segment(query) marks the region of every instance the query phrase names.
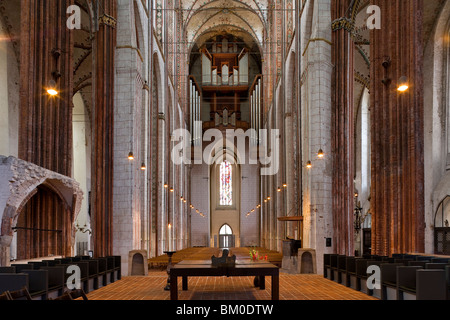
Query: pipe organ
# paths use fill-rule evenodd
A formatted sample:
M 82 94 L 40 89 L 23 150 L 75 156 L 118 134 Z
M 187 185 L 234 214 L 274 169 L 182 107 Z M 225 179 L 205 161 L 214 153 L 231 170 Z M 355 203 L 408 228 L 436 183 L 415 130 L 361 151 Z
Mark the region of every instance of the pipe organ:
M 201 119 L 201 96 L 199 87 L 196 82 L 194 78 L 190 77 L 190 82 L 189 80 L 190 88 L 190 128 L 192 143 L 195 147 L 201 145 L 202 136 Z
M 257 131 L 261 128 L 262 84 L 262 79 L 260 71 L 256 71 L 254 60 L 250 56 L 250 50 L 245 47 L 241 47 L 240 42 L 232 41 L 225 36 L 214 39 L 199 49 L 201 66 L 196 69 L 196 75 L 202 79 L 196 79 L 190 75 L 191 132 L 194 145 L 197 140 L 199 144 L 202 130 L 206 130 L 210 128 L 226 129 L 230 128 L 247 130 L 251 128 Z M 202 119 L 200 105 L 204 108 L 209 107 L 210 119 Z M 252 144 L 257 145 L 259 141 L 258 133 L 252 133 Z M 196 126 L 202 120 L 201 127 Z

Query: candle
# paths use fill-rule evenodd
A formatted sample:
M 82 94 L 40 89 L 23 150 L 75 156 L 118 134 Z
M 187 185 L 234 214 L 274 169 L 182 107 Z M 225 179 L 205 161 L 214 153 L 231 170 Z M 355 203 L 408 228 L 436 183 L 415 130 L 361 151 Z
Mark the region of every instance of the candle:
M 171 244 L 172 246 L 171 235 L 171 231 L 172 227 L 170 223 L 168 225 L 168 251 L 172 251 Z

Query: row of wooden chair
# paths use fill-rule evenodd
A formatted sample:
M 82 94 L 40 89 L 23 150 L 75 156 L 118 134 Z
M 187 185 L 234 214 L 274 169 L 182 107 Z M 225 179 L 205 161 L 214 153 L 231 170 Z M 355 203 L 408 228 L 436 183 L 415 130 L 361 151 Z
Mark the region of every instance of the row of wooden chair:
M 395 254 L 391 257 L 374 255 L 361 257 L 362 258 L 333 254 L 324 254 L 324 277 L 346 286 L 384 300 L 403 300 L 407 299 L 426 300 L 450 300 L 450 263 L 449 259 L 430 256 L 403 254 Z M 372 273 L 368 274 L 368 268 L 371 266 L 378 266 L 380 271 L 379 278 L 379 288 L 371 289 L 367 282 L 373 280 Z
M 5 300 L 3 301 L 10 300 L 8 301 L 15 300 L 29 300 L 29 301 L 33 300 L 27 288 L 28 287 L 23 287 L 23 288 L 12 292 L 8 291 L 3 292 L 0 296 L 0 300 Z M 56 298 L 52 299 L 47 300 L 75 300 L 80 299 L 87 301 L 88 298 L 83 289 L 76 289 L 74 290 L 66 291 L 60 296 Z

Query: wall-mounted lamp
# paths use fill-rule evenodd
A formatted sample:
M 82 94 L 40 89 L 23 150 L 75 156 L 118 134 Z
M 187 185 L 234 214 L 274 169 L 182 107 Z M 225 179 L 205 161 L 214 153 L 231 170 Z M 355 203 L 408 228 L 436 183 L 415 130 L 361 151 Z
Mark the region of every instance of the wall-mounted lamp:
M 58 93 L 56 83 L 54 80 L 50 80 L 49 83 L 49 85 L 47 89 L 47 93 L 51 96 L 55 96 L 59 94 Z
M 312 165 L 311 161 L 308 161 L 306 164 L 306 168 L 310 169 L 311 167 L 312 169 Z
M 399 79 L 398 84 L 398 89 L 396 89 L 400 92 L 404 92 L 408 90 L 409 88 L 408 78 L 405 76 L 403 76 Z
M 133 152 L 130 152 L 128 155 L 128 159 L 130 160 L 134 160 L 134 156 Z
M 317 156 L 319 157 L 317 158 L 323 158 L 324 157 L 324 153 L 322 149 L 321 148 L 318 152 Z

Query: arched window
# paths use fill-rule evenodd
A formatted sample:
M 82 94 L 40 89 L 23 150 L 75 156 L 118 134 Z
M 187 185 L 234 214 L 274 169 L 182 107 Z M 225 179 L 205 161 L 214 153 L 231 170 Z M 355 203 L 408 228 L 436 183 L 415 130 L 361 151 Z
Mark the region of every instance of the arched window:
M 232 206 L 233 202 L 232 193 L 232 168 L 231 164 L 227 161 L 226 160 L 220 164 L 220 187 L 219 191 L 220 195 L 220 205 L 223 206 Z
M 232 235 L 233 233 L 231 227 L 227 224 L 226 224 L 222 226 L 219 232 L 220 235 Z

